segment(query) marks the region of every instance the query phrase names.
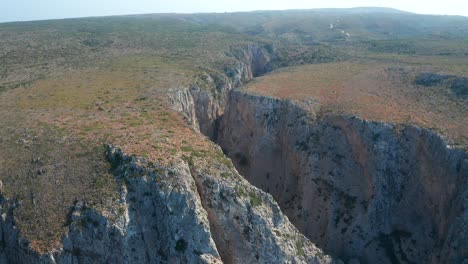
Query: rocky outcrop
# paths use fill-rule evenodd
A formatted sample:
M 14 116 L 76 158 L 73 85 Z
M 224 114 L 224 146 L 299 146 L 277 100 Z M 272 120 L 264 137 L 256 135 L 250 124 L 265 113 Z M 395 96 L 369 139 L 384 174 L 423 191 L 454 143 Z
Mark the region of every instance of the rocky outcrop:
M 289 221 L 281 212 L 278 206 L 271 196 L 253 187 L 233 170 L 224 172 L 225 178 L 214 175 L 200 166 L 182 160 L 170 167 L 164 167 L 132 156 L 128 156 L 117 148 L 109 147 L 108 158 L 112 165 L 112 170 L 120 184 L 120 200 L 113 212 L 99 212 L 86 206 L 85 202 L 79 201 L 72 207 L 69 216 L 69 230 L 60 243 L 53 251 L 42 255 L 34 252 L 26 241 L 22 240 L 15 226 L 13 214 L 15 206 L 12 200 L 2 199 L 2 215 L 0 227 L 2 241 L 0 255 L 2 263 L 337 263 L 306 239 Z
M 194 98 L 191 93 L 190 89 L 180 88 L 178 89 L 171 89 L 168 93 L 167 97 L 172 108 L 177 111 L 183 114 L 188 123 L 196 130 L 200 131 L 200 128 L 196 112 L 197 112 L 194 101 Z M 208 113 L 205 114 L 208 115 Z
M 362 263 L 460 263 L 468 259 L 467 198 L 467 187 L 468 163 L 466 154 L 463 150 L 450 148 L 441 137 L 431 131 L 412 126 L 400 126 L 378 122 L 370 122 L 354 117 L 339 116 L 317 117 L 314 112 L 289 101 L 251 95 L 238 91 L 231 91 L 225 112 L 219 124 L 217 141 L 239 170 L 252 184 L 271 194 L 298 229 L 327 252 L 338 256 L 344 260 L 358 260 Z M 312 110 L 314 105 L 307 105 Z
M 117 149 L 110 148 L 108 157 L 114 168 L 114 173 L 120 183 L 120 203 L 115 205 L 115 212 L 102 213 L 87 207 L 86 203 L 77 201 L 71 210 L 69 216 L 69 231 L 62 239 L 61 246 L 46 254 L 40 255 L 31 250 L 25 241 L 18 239 L 12 215 L 4 218 L 0 226 L 4 240 L 2 251 L 6 263 L 222 263 L 210 232 L 208 220 L 198 195 L 195 190 L 195 185 L 187 164 L 181 163 L 171 168 L 165 168 L 148 163 L 144 164 L 136 158 L 127 156 Z M 15 209 L 10 206 L 10 211 Z

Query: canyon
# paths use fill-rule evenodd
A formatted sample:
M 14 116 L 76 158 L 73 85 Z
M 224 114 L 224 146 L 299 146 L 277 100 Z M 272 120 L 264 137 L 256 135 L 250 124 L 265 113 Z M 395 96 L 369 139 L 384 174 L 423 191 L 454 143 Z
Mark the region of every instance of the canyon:
M 468 20 L 456 17 L 441 18 L 425 16 L 425 23 L 419 24 L 422 16 L 395 10 L 365 9 L 260 12 L 228 14 L 166 14 L 0 24 L 0 251 L 0 263 L 71 264 L 76 263 L 262 263 L 364 264 L 377 263 L 466 263 L 468 259 L 468 169 L 466 124 L 467 52 L 464 37 L 468 36 Z
M 308 238 L 328 253 L 347 261 L 358 261 L 362 263 L 461 263 L 467 256 L 468 241 L 466 221 L 468 161 L 465 150 L 452 147 L 437 133 L 421 127 L 365 120 L 351 115 L 321 115 L 317 101 L 307 100 L 297 103 L 287 100 L 258 95 L 232 88 L 238 86 L 240 80 L 246 81 L 261 74 L 251 69 L 267 69 L 270 56 L 248 46 L 238 68 L 232 70 L 237 76 L 218 89 L 220 94 L 213 98 L 196 87 L 186 92 L 192 96 L 178 107 L 200 131 L 219 145 L 227 156 L 231 158 L 238 171 L 253 185 L 272 195 L 293 224 Z
M 232 158 L 238 169 L 252 184 L 271 194 L 278 202 L 284 212 L 301 232 L 327 252 L 346 260 L 357 258 L 363 263 L 395 263 L 399 262 L 418 263 L 457 263 L 466 250 L 466 231 L 464 224 L 464 209 L 466 205 L 466 187 L 467 159 L 464 151 L 450 148 L 439 136 L 428 130 L 410 126 L 399 128 L 391 124 L 365 121 L 356 117 L 337 117 L 316 118 L 292 103 L 233 92 L 230 96 L 230 102 L 221 120 L 217 141 L 228 156 Z

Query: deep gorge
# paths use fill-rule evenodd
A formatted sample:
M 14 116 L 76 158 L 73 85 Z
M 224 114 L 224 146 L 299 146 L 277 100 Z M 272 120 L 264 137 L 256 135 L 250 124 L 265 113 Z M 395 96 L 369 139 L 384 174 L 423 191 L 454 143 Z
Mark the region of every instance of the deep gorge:
M 440 137 L 431 131 L 411 126 L 399 128 L 391 124 L 367 121 L 354 117 L 335 116 L 320 118 L 313 117 L 291 102 L 249 95 L 234 91 L 229 96 L 228 105 L 220 123 L 217 141 L 239 170 L 252 184 L 273 195 L 286 215 L 309 239 L 327 252 L 344 260 L 357 259 L 362 263 L 446 263 L 455 262 L 464 249 L 458 246 L 463 242 L 461 229 L 467 166 L 465 153 L 460 150 L 450 149 Z
M 467 181 L 468 164 L 465 151 L 451 148 L 437 133 L 419 127 L 367 121 L 354 116 L 322 116 L 290 101 L 248 94 L 235 89 L 258 74 L 251 69 L 268 69 L 269 55 L 257 47 L 247 47 L 238 67 L 230 71 L 238 73 L 215 90 L 219 93 L 215 96 L 195 86 L 181 94 L 175 108 L 184 113 L 197 129 L 218 144 L 232 160 L 240 174 L 255 186 L 271 194 L 291 221 L 302 233 L 326 252 L 345 261 L 357 260 L 361 263 L 460 263 L 468 256 L 466 227 Z
M 198 165 L 191 160 L 181 159 L 178 163 L 166 166 L 124 152 L 116 146 L 107 145 L 105 152 L 112 174 L 118 182 L 118 199 L 113 203 L 113 212 L 104 212 L 87 206 L 86 201 L 77 200 L 69 207 L 67 230 L 57 247 L 42 253 L 35 252 L 28 241 L 23 239 L 15 221 L 14 211 L 18 204 L 15 199 L 4 196 L 0 185 L 0 202 L 3 214 L 0 220 L 0 263 L 331 263 L 417 263 L 464 263 L 468 257 L 467 207 L 468 203 L 468 165 L 466 151 L 448 146 L 445 140 L 433 131 L 413 126 L 369 121 L 354 116 L 321 114 L 319 104 L 314 101 L 297 102 L 250 94 L 238 88 L 254 78 L 275 69 L 274 57 L 266 48 L 250 45 L 234 52 L 235 64 L 224 69 L 224 75 L 204 74 L 205 84 L 171 90 L 167 95 L 174 109 L 183 114 L 194 129 L 209 138 L 220 147 L 214 156 L 200 156 Z M 205 169 L 212 164 L 219 171 Z M 223 153 L 232 160 L 234 167 Z
M 468 264 L 468 32 L 468 17 L 416 13 L 390 8 L 360 7 L 240 12 L 131 14 L 125 15 L 0 22 L 0 224 L 0 264 L 130 264 L 134 263 L 167 264 L 375 264 Z M 239 6 L 238 2 L 228 5 L 230 10 Z

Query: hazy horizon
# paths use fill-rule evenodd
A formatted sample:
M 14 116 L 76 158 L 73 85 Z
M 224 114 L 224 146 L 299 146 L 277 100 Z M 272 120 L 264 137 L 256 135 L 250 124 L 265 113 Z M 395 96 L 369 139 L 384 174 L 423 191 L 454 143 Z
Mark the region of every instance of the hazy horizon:
M 160 13 L 213 13 L 236 12 L 244 12 L 266 10 L 316 9 L 321 8 L 344 8 L 367 7 L 381 7 L 392 8 L 404 11 L 422 14 L 447 15 L 455 15 L 468 16 L 468 3 L 461 0 L 429 1 L 385 0 L 354 0 L 350 1 L 336 0 L 330 0 L 325 3 L 311 3 L 305 0 L 293 0 L 287 1 L 269 0 L 250 1 L 242 0 L 226 0 L 222 1 L 208 0 L 195 2 L 188 0 L 177 0 L 161 3 L 149 0 L 135 0 L 131 1 L 117 0 L 102 0 L 98 2 L 93 0 L 84 0 L 80 1 L 72 0 L 44 0 L 40 2 L 33 0 L 8 1 L 0 11 L 0 22 L 28 21 L 72 18 L 106 16 L 129 15 Z

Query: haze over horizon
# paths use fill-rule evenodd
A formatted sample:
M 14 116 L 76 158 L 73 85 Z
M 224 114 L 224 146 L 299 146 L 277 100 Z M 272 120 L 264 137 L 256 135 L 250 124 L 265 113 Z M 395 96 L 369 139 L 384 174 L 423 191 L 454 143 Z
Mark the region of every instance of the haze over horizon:
M 292 0 L 288 1 L 270 0 L 249 1 L 245 0 L 207 0 L 195 2 L 188 0 L 176 0 L 162 3 L 158 1 L 144 0 L 135 0 L 131 1 L 125 0 L 102 0 L 98 2 L 93 0 L 84 0 L 80 1 L 72 0 L 45 0 L 41 1 L 27 0 L 19 0 L 5 2 L 0 10 L 0 22 L 26 21 L 84 17 L 158 13 L 189 13 L 234 12 L 264 10 L 307 9 L 322 8 L 341 8 L 364 7 L 387 7 L 421 14 L 454 15 L 468 16 L 468 2 L 461 0 L 431 1 L 383 0 L 354 0 L 350 1 L 338 0 L 330 0 L 325 3 L 312 3 L 306 0 Z

